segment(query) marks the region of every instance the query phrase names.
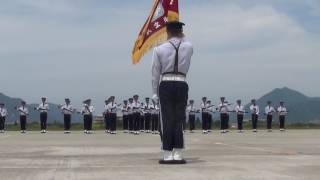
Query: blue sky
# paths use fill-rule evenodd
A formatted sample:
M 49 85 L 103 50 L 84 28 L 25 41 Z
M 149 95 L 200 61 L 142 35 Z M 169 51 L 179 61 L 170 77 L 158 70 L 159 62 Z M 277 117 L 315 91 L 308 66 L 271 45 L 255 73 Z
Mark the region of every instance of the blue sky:
M 2 79 L 0 91 L 10 96 L 21 97 L 30 102 L 37 102 L 41 96 L 47 96 L 51 102 L 61 103 L 64 97 L 71 97 L 76 105 L 80 106 L 82 100 L 86 98 L 93 98 L 95 104 L 100 107 L 107 96 L 114 95 L 122 99 L 138 92 L 142 96 L 151 96 L 150 68 L 151 64 L 150 53 L 145 56 L 139 65 L 133 66 L 130 59 L 131 51 L 134 41 L 152 6 L 153 0 L 123 0 L 119 1 L 111 0 L 12 0 L 0 2 L 0 20 L 1 24 L 0 33 L 0 54 L 1 66 L 0 75 Z M 310 96 L 320 96 L 320 86 L 318 78 L 318 73 L 320 69 L 320 0 L 202 0 L 185 0 L 180 2 L 181 19 L 187 24 L 185 31 L 188 39 L 194 43 L 195 51 L 189 77 L 190 87 L 190 97 L 197 99 L 205 95 L 211 97 L 215 103 L 221 95 L 228 97 L 232 101 L 240 97 L 246 101 L 254 97 L 258 97 L 275 88 L 286 86 L 296 89 Z

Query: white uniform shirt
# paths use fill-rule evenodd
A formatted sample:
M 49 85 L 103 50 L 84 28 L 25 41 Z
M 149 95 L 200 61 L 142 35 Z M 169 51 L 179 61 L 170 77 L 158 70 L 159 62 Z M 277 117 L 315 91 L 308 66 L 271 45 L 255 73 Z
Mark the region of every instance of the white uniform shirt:
M 223 102 L 225 103 L 220 103 L 219 106 L 219 112 L 223 114 L 227 114 L 229 110 L 228 105 L 228 103 L 227 103 Z
M 129 115 L 130 107 L 129 102 L 127 105 L 123 105 L 121 108 L 121 110 L 124 116 L 125 115 Z
M 210 113 L 216 112 L 215 111 L 214 106 L 211 104 L 206 104 L 206 111 Z
M 152 104 L 152 109 L 151 113 L 154 114 L 158 114 L 159 112 L 159 106 L 155 104 Z
M 253 105 L 253 103 L 250 107 L 250 110 L 252 114 L 254 114 L 259 115 L 260 111 L 259 110 L 259 106 L 257 105 Z
M 36 109 L 42 113 L 50 111 L 49 110 L 49 104 L 47 103 L 40 103 L 38 107 Z
M 240 105 L 236 105 L 235 110 L 238 115 L 243 115 L 245 111 L 244 106 Z
M 284 116 L 287 115 L 287 111 L 286 107 L 282 106 L 280 106 L 277 108 L 277 112 L 278 111 L 280 116 Z
M 84 104 L 82 108 L 82 114 L 87 115 L 91 115 L 94 111 L 94 106 L 90 105 L 89 107 L 87 104 Z
M 274 113 L 275 111 L 274 107 L 270 106 L 266 106 L 265 109 L 265 114 L 270 115 L 272 115 L 273 111 Z
M 62 113 L 66 115 L 71 115 L 72 114 L 74 110 L 72 105 L 70 104 L 68 105 L 66 104 L 62 106 L 61 109 Z
M 146 104 L 148 103 L 144 104 L 143 108 L 143 112 L 146 114 L 147 113 L 151 113 L 151 109 L 153 105 L 151 104 L 153 103 L 148 102 L 150 103 Z
M 8 113 L 7 114 L 7 109 L 5 108 L 0 108 L 0 116 L 2 117 L 6 117 Z
M 117 106 L 117 103 L 113 102 L 114 103 L 111 102 L 107 104 L 106 107 L 107 112 L 112 113 L 117 113 L 117 108 L 118 110 Z
M 207 113 L 207 103 L 202 102 L 200 106 L 201 108 L 201 112 Z
M 172 38 L 166 42 L 154 48 L 152 60 L 152 81 L 153 93 L 156 94 L 158 93 L 158 85 L 159 87 L 160 79 L 162 74 L 168 72 L 173 72 L 174 68 L 175 59 L 176 51 L 174 47 L 169 42 L 169 41 L 173 43 L 177 48 L 180 42 L 181 42 L 178 55 L 179 59 L 178 68 L 179 72 L 186 74 L 188 73 L 192 55 L 193 55 L 193 47 L 191 43 L 184 38 L 174 38 L 176 37 Z
M 138 113 L 136 112 L 140 113 L 141 111 L 141 103 L 138 101 L 133 101 L 132 106 L 132 108 L 133 112 Z
M 25 106 L 21 106 L 19 107 L 18 107 L 17 111 L 18 111 L 20 116 L 27 116 L 29 113 L 28 108 Z
M 189 115 L 194 115 L 196 113 L 196 109 L 194 105 L 191 105 L 187 106 L 187 110 L 186 108 L 187 113 L 191 114 Z

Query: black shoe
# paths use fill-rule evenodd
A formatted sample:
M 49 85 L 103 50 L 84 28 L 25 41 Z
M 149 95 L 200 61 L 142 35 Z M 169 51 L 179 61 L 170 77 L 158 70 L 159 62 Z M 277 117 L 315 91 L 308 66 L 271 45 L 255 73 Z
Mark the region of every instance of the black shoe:
M 171 165 L 186 164 L 187 163 L 186 160 L 182 159 L 184 160 L 173 160 L 167 161 L 163 160 L 159 160 L 159 164 L 166 164 L 170 165 L 171 163 Z

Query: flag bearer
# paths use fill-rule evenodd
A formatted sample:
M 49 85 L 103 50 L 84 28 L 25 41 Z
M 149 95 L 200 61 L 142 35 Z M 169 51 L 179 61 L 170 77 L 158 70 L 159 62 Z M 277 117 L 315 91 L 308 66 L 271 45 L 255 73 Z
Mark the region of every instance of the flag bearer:
M 150 128 L 151 117 L 151 113 L 152 103 L 150 103 L 150 99 L 148 96 L 145 100 L 145 103 L 143 107 L 144 114 L 144 118 L 145 126 L 144 124 L 145 130 L 146 133 L 151 133 Z
M 239 133 L 242 133 L 243 131 L 243 122 L 245 111 L 244 107 L 241 103 L 241 100 L 237 100 L 237 104 L 235 108 L 235 111 L 237 115 L 237 119 L 238 129 Z
M 0 133 L 4 133 L 5 131 L 5 123 L 6 117 L 8 113 L 6 107 L 5 109 L 5 105 L 4 103 L 0 103 Z
M 95 106 L 91 105 L 91 99 L 88 99 L 83 102 L 83 105 L 81 113 L 83 114 L 84 126 L 84 133 L 87 134 L 91 134 L 92 132 L 92 125 L 93 117 L 94 107 Z
M 28 117 L 29 113 L 27 106 L 26 108 L 26 103 L 25 101 L 21 101 L 21 106 L 16 108 L 16 109 L 19 113 L 20 115 L 20 119 L 21 133 L 26 133 L 27 115 Z
M 190 133 L 194 133 L 195 127 L 195 115 L 197 110 L 196 109 L 194 105 L 194 100 L 190 100 L 189 102 L 189 106 L 187 108 L 188 117 L 189 121 L 189 127 Z
M 280 131 L 285 131 L 285 119 L 288 112 L 286 107 L 284 106 L 284 102 L 282 101 L 281 100 L 280 105 L 277 109 L 279 115 Z
M 40 112 L 40 119 L 41 133 L 46 133 L 47 131 L 47 121 L 49 108 L 49 104 L 46 102 L 47 98 L 46 97 L 42 97 L 41 100 L 42 101 L 37 108 L 34 108 Z
M 267 128 L 268 132 L 271 132 L 272 130 L 272 126 L 273 114 L 275 111 L 274 106 L 273 108 L 272 103 L 273 102 L 269 101 L 268 100 L 267 105 L 265 108 L 265 114 L 267 117 Z
M 116 130 L 117 124 L 116 125 L 117 119 L 117 110 L 118 106 L 116 102 L 115 101 L 115 96 L 112 96 L 109 98 L 110 100 L 107 106 L 107 110 L 110 115 L 110 134 L 116 134 Z
M 161 163 L 187 163 L 183 158 L 182 151 L 184 147 L 183 130 L 183 123 L 186 119 L 186 109 L 188 97 L 188 92 L 189 88 L 186 82 L 186 76 L 188 72 L 193 52 L 193 47 L 191 43 L 184 38 L 183 29 L 183 23 L 176 21 L 166 23 L 167 29 L 168 41 L 154 48 L 152 68 L 152 81 L 154 97 L 152 98 L 157 100 L 159 94 L 160 102 L 160 110 L 161 114 L 160 116 L 162 144 L 162 148 L 164 151 L 163 159 L 158 162 Z
M 253 132 L 257 132 L 257 127 L 259 115 L 260 111 L 259 112 L 259 107 L 256 103 L 256 101 L 254 98 L 251 102 L 251 104 L 250 108 L 251 114 L 252 126 Z
M 152 125 L 151 131 L 152 129 L 152 134 L 158 134 L 159 132 L 159 107 L 157 103 L 153 100 L 152 107 L 151 116 L 152 116 L 151 118 L 152 122 L 151 125 L 152 123 L 151 127 Z
M 125 133 L 129 133 L 129 115 L 130 117 L 129 113 L 130 109 L 128 102 L 128 100 L 124 100 L 123 103 L 124 103 L 121 109 L 121 110 L 123 114 L 123 132 Z

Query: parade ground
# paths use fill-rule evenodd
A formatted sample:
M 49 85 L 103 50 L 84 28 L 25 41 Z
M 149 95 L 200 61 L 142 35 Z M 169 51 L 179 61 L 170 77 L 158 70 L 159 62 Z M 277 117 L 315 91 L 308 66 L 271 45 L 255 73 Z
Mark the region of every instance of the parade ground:
M 301 179 L 305 180 L 312 179 L 320 179 L 320 130 L 289 130 L 284 133 L 277 131 L 270 133 L 262 130 L 255 134 L 249 131 L 242 134 L 233 131 L 227 134 L 220 134 L 217 130 L 210 134 L 204 135 L 199 131 L 193 134 L 185 133 L 186 149 L 185 156 L 189 164 L 184 165 L 159 165 L 158 160 L 160 156 L 160 141 L 158 135 L 142 134 L 137 136 L 120 133 L 116 135 L 106 135 L 101 130 L 90 135 L 86 135 L 79 131 L 66 135 L 58 131 L 41 134 L 35 131 L 22 134 L 15 132 L 8 132 L 0 135 L 0 180 L 7 180 L 15 179 L 46 180 L 81 179 L 113 179 L 142 180 L 175 179 L 184 180 L 227 179 L 246 180 L 251 179 L 284 180 Z

